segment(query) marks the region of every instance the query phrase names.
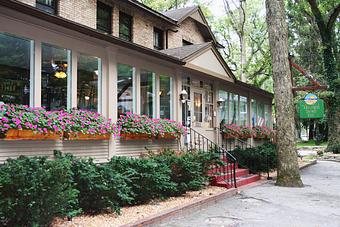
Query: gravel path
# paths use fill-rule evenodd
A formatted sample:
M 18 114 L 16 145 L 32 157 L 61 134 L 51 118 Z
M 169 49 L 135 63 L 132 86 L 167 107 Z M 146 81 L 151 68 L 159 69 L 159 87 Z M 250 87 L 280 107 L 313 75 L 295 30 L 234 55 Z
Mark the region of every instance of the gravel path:
M 243 190 L 243 192 L 235 197 L 226 199 L 216 204 L 182 217 L 175 218 L 168 222 L 157 226 L 168 227 L 199 227 L 203 226 L 212 227 L 237 226 L 286 227 L 319 227 L 323 226 L 332 227 L 340 227 L 340 163 L 320 161 L 315 165 L 302 170 L 302 177 L 305 187 L 303 188 L 287 188 L 275 186 L 273 181 L 260 186 Z

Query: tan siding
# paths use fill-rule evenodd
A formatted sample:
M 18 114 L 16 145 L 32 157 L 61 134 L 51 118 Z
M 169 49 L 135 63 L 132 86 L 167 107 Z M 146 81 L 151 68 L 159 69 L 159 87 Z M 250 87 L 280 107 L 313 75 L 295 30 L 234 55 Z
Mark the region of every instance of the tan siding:
M 104 162 L 108 160 L 108 141 L 44 141 L 0 141 L 0 163 L 3 163 L 6 159 L 11 158 L 16 158 L 21 155 L 30 156 L 46 156 L 53 157 L 53 150 L 59 150 L 64 153 L 68 153 L 72 154 L 77 157 L 93 157 L 96 162 Z
M 115 146 L 116 150 L 116 155 L 119 156 L 139 156 L 142 154 L 147 154 L 149 150 L 150 151 L 158 151 L 161 149 L 167 148 L 175 150 L 178 150 L 178 142 L 173 140 L 150 140 L 146 141 L 142 140 L 141 141 L 135 140 L 126 141 L 117 139 L 116 142 Z

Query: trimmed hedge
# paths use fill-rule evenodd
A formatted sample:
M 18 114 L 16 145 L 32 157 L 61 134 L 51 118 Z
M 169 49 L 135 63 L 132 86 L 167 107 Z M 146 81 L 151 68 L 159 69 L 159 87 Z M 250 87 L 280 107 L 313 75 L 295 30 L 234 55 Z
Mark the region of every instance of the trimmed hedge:
M 74 216 L 82 212 L 92 214 L 104 212 L 114 212 L 119 213 L 121 206 L 132 204 L 139 204 L 147 202 L 153 199 L 163 199 L 170 196 L 179 195 L 189 190 L 199 190 L 208 183 L 207 171 L 208 167 L 215 162 L 217 157 L 211 153 L 186 153 L 179 155 L 174 152 L 167 151 L 160 154 L 153 154 L 145 158 L 114 157 L 106 164 L 95 164 L 92 159 L 77 159 L 70 155 L 63 156 L 57 151 L 54 160 L 49 160 L 45 157 L 36 157 L 30 158 L 22 156 L 15 160 L 8 160 L 4 165 L 0 166 L 0 226 L 48 226 L 55 217 Z
M 237 161 L 241 167 L 248 168 L 252 173 L 267 172 L 267 170 L 271 171 L 277 168 L 277 156 L 276 147 L 274 144 L 270 143 L 265 143 L 263 145 L 251 148 L 243 149 L 239 148 L 239 147 L 232 151 L 231 150 L 231 154 L 237 159 Z

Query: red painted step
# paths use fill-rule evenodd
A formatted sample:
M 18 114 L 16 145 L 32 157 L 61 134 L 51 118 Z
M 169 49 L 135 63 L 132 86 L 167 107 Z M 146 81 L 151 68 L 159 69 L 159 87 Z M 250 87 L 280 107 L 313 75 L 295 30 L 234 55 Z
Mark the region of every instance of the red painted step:
M 223 172 L 227 172 L 233 169 L 234 164 L 229 164 L 228 166 L 220 167 L 212 167 L 209 171 L 208 169 L 208 174 L 211 174 Z M 235 167 L 237 170 L 238 166 L 238 163 L 236 163 Z
M 260 175 L 256 174 L 249 174 L 241 177 L 237 177 L 236 179 L 236 183 L 237 187 L 238 187 L 255 182 L 259 180 L 260 180 Z M 231 182 L 221 181 L 217 181 L 219 182 L 213 182 L 212 185 L 221 187 L 230 188 L 233 186 Z
M 228 178 L 229 175 L 230 177 L 230 173 L 226 172 L 225 174 L 216 175 L 212 175 L 213 179 L 213 181 L 217 182 L 222 181 Z M 247 169 L 236 169 L 236 177 L 240 177 L 244 176 L 249 175 L 249 170 Z

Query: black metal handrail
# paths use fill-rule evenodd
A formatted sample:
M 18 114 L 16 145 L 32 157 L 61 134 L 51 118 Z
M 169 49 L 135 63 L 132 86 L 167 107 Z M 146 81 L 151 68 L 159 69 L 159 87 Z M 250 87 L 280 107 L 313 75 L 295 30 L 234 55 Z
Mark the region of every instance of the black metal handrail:
M 204 152 L 213 152 L 218 154 L 223 164 L 224 165 L 215 166 L 213 174 L 221 176 L 226 183 L 230 184 L 231 187 L 237 187 L 236 182 L 236 165 L 237 161 L 235 157 L 231 154 L 224 148 L 215 143 L 211 140 L 206 137 L 190 127 L 187 131 L 188 134 L 186 138 L 187 151 L 194 151 L 196 150 Z
M 230 139 L 229 140 L 223 139 L 223 131 L 219 128 L 217 126 L 217 129 L 222 137 L 222 141 L 221 146 L 227 150 L 229 152 L 233 150 L 238 147 L 239 148 L 243 150 L 244 149 L 248 148 L 252 148 L 252 145 L 246 141 L 245 141 L 241 139 L 236 138 Z

